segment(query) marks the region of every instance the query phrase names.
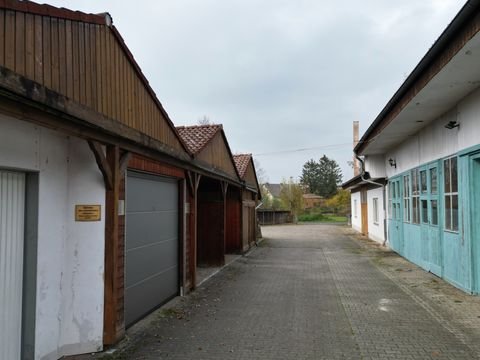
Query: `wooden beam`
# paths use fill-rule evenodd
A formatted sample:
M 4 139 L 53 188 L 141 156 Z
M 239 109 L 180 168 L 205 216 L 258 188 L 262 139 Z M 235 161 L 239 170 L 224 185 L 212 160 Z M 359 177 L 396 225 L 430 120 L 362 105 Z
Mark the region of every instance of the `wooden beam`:
M 226 224 L 227 220 L 227 199 L 228 183 L 224 181 L 221 181 L 220 184 L 221 184 L 223 200 L 223 227 L 222 231 L 223 235 L 223 240 L 220 245 L 221 251 L 220 249 L 221 257 L 221 265 L 223 266 L 225 263 L 226 246 L 227 238 Z
M 191 194 L 194 194 L 195 188 L 195 174 L 190 171 L 186 171 L 186 177 L 188 186 Z
M 180 149 L 172 147 L 152 138 L 141 132 L 104 115 L 67 97 L 52 90 L 5 67 L 0 66 L 0 88 L 2 88 L 2 95 L 20 98 L 19 102 L 33 104 L 38 108 L 48 109 L 70 115 L 75 118 L 77 122 L 112 134 L 116 134 L 135 142 L 144 144 L 149 147 L 154 147 L 163 152 L 171 155 L 180 159 L 191 160 L 190 156 L 184 148 Z
M 228 189 L 228 183 L 224 181 L 221 181 L 220 183 L 222 191 L 222 195 L 224 200 L 226 199 L 226 197 Z
M 124 324 L 119 324 L 117 311 L 118 293 L 118 278 L 117 276 L 118 268 L 118 205 L 120 182 L 120 177 L 119 167 L 120 159 L 118 146 L 107 145 L 106 156 L 106 160 L 111 170 L 112 178 L 112 187 L 106 191 L 105 218 L 105 260 L 104 279 L 105 283 L 104 302 L 104 333 L 103 340 L 105 345 L 111 345 L 117 342 L 123 336 L 124 330 Z
M 241 182 L 218 169 L 213 168 L 208 164 L 193 158 L 183 150 L 175 149 L 134 129 L 102 115 L 92 109 L 82 105 L 10 70 L 0 66 L 0 97 L 3 101 L 0 106 L 5 113 L 26 120 L 81 138 L 94 140 L 104 144 L 117 144 L 122 148 L 142 155 L 203 174 L 220 181 L 226 181 L 237 186 L 242 186 Z
M 92 140 L 88 141 L 89 146 L 95 157 L 96 162 L 103 176 L 105 186 L 107 190 L 112 190 L 113 186 L 112 171 L 108 163 L 102 148 L 101 144 Z
M 191 232 L 192 236 L 192 244 L 191 248 L 192 252 L 192 259 L 193 259 L 191 267 L 191 272 L 192 290 L 196 289 L 197 273 L 196 268 L 197 270 L 198 239 L 198 192 L 199 184 L 201 179 L 201 175 L 197 173 L 193 173 L 193 185 L 194 191 L 192 192 L 193 200 L 193 207 L 191 203 L 190 209 L 193 210 L 193 217 L 192 221 L 193 225 L 193 231 Z
M 131 152 L 125 151 L 120 158 L 120 162 L 119 167 L 120 176 L 124 176 L 125 172 L 126 171 L 130 160 L 132 156 Z
M 181 215 L 179 218 L 178 230 L 179 232 L 179 245 L 178 258 L 180 266 L 181 291 L 182 291 L 180 295 L 185 295 L 186 289 L 186 253 L 186 249 L 187 245 L 186 240 L 186 215 L 185 211 L 186 193 L 186 186 L 185 179 L 183 179 L 178 182 L 179 190 L 179 212 Z
M 195 173 L 195 194 L 197 193 L 199 186 L 200 181 L 202 176 L 201 174 Z

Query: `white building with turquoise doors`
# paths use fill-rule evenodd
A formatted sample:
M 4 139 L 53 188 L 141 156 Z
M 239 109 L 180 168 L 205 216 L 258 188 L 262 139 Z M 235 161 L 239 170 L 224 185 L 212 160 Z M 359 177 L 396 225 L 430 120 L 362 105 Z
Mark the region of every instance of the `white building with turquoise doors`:
M 386 215 L 386 241 L 392 249 L 407 259 L 464 290 L 473 293 L 480 293 L 480 65 L 480 1 L 470 0 L 461 10 L 369 127 L 353 151 L 364 161 L 363 173 L 372 178 L 386 179 L 385 200 L 382 210 Z M 367 201 L 368 208 L 374 205 Z

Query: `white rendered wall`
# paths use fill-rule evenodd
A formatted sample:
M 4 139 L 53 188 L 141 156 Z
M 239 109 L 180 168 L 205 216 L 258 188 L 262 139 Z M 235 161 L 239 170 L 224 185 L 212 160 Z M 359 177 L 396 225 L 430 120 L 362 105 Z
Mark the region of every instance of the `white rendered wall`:
M 104 213 L 105 191 L 101 174 L 85 140 L 72 138 L 48 129 L 0 115 L 0 167 L 39 173 L 39 201 L 38 238 L 35 358 L 44 360 L 57 359 L 64 355 L 97 351 L 102 349 L 104 284 L 103 280 L 104 268 Z M 74 204 L 100 204 L 102 208 L 102 220 L 98 222 L 87 222 L 83 223 L 74 221 Z
M 383 155 L 371 155 L 365 157 L 365 171 L 367 171 L 371 177 L 372 178 L 383 178 L 386 176 L 386 172 L 385 163 L 386 163 L 385 158 Z
M 356 193 L 351 193 L 351 218 L 352 228 L 357 231 L 361 233 L 361 209 L 360 196 L 360 192 L 354 192 Z
M 468 147 L 480 144 L 480 88 L 465 98 L 453 109 L 429 125 L 400 145 L 386 154 L 385 159 L 393 158 L 396 160 L 397 167 L 396 169 L 388 165 L 387 161 L 385 160 L 385 166 L 388 177 L 392 177 L 402 172 L 437 159 L 448 156 Z M 461 127 L 450 130 L 443 126 L 450 121 L 457 121 Z
M 367 191 L 368 227 L 368 237 L 376 242 L 383 243 L 385 238 L 384 233 L 384 222 L 383 199 L 383 188 L 377 188 Z M 374 197 L 378 199 L 378 221 L 376 224 L 374 221 L 374 214 L 373 201 Z

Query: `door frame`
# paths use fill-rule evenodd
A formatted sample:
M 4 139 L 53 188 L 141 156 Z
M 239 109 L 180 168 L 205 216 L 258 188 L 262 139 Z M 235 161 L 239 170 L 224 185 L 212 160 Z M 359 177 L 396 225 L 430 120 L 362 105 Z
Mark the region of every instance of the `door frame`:
M 469 215 L 466 220 L 470 222 L 469 230 L 470 230 L 471 253 L 472 283 L 472 292 L 476 294 L 480 293 L 480 237 L 480 221 L 476 221 L 480 214 L 480 188 L 476 191 L 474 191 L 475 185 L 480 179 L 480 152 L 476 152 L 468 156 L 468 169 L 469 173 L 468 180 L 468 193 L 474 194 L 468 198 L 469 206 Z
M 21 359 L 33 359 L 35 356 L 35 340 L 36 318 L 37 263 L 38 241 L 38 224 L 39 202 L 39 172 L 29 172 L 22 169 L 0 168 L 1 171 L 20 173 L 25 174 L 25 188 L 24 229 L 23 263 L 22 290 L 21 331 L 21 343 L 20 347 L 21 355 Z
M 390 246 L 395 251 L 403 256 L 403 249 L 404 245 L 403 236 L 403 214 L 404 210 L 403 199 L 403 185 L 404 177 L 401 175 L 389 180 L 388 185 L 388 194 L 389 212 L 388 216 L 389 218 L 388 235 Z M 396 248 L 392 247 L 392 243 L 396 244 Z

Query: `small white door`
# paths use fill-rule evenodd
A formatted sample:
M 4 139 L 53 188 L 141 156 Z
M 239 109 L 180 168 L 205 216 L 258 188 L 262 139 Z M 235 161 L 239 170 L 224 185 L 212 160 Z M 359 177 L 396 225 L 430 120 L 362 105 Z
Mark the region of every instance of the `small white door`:
M 22 317 L 22 298 L 24 230 L 25 184 L 25 174 L 21 173 L 0 170 L 0 335 L 0 360 L 18 360 L 21 356 L 21 343 L 22 331 L 21 327 Z

